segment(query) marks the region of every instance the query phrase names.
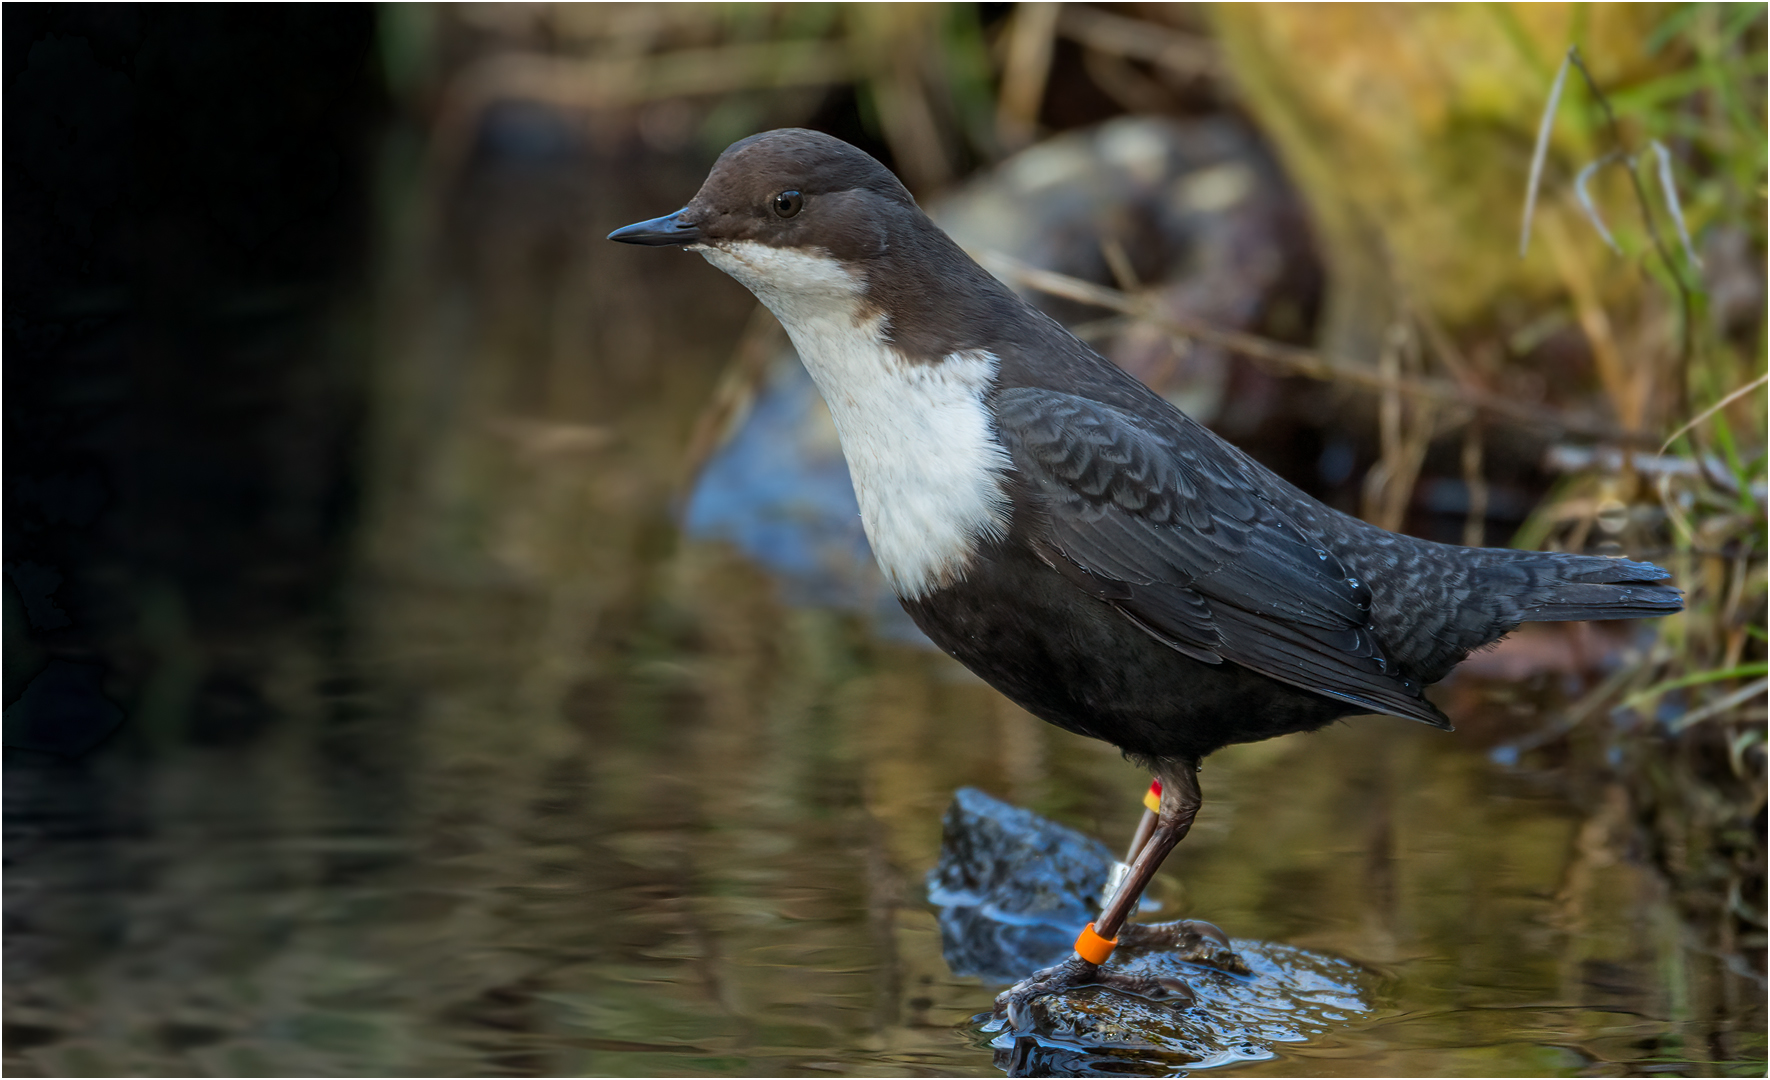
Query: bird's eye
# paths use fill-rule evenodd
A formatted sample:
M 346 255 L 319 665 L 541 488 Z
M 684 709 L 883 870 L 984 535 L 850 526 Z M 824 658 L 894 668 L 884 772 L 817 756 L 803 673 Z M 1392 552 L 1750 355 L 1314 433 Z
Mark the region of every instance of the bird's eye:
M 802 194 L 794 189 L 777 194 L 772 201 L 772 209 L 777 216 L 784 219 L 793 217 L 799 212 L 803 204 Z

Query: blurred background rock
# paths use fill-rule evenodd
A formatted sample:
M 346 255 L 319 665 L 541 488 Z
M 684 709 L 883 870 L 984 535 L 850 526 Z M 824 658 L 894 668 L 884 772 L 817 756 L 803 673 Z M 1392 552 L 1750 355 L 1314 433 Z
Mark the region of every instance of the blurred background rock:
M 1172 8 L 1164 5 L 522 5 L 306 8 L 6 7 L 6 1038 L 7 1072 L 991 1072 L 988 1050 L 953 1036 L 990 991 L 948 974 L 921 887 L 953 789 L 971 783 L 1113 842 L 1131 826 L 1141 785 L 1109 749 L 1048 729 L 874 617 L 864 547 L 819 549 L 848 590 L 832 601 L 740 534 L 680 528 L 712 477 L 746 511 L 745 435 L 781 396 L 778 332 L 742 289 L 694 259 L 604 244 L 608 229 L 680 206 L 727 142 L 772 126 L 815 125 L 877 153 L 997 271 L 1314 495 L 1388 525 L 1446 539 L 1625 552 L 1672 566 L 1692 604 L 1655 627 L 1545 628 L 1479 658 L 1443 694 L 1463 731 L 1449 738 L 1378 719 L 1214 757 L 1198 848 L 1163 881 L 1169 910 L 1383 966 L 1393 977 L 1377 1021 L 1287 1052 L 1353 1072 L 1761 1068 L 1763 951 L 1765 26 L 1762 5 Z M 1564 50 L 1576 42 L 1617 123 L 1573 72 L 1555 113 L 1529 253 L 1516 255 L 1531 154 Z M 1160 130 L 1230 148 L 1159 174 L 1111 173 L 1113 132 Z M 1005 231 L 989 215 L 1045 176 L 1083 177 L 1096 202 L 1027 201 Z M 786 410 L 793 462 L 819 446 L 815 399 Z M 1659 182 L 1659 146 L 1692 244 L 1686 254 Z M 1176 206 L 1267 206 L 1250 215 L 1160 216 Z M 841 512 L 836 482 L 807 513 Z

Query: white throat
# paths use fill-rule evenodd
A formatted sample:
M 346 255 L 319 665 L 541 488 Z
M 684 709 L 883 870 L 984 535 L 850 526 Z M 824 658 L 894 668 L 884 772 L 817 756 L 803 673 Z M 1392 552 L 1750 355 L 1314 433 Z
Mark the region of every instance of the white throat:
M 962 579 L 980 541 L 1005 536 L 1011 510 L 1001 481 L 1012 463 L 994 435 L 984 400 L 998 363 L 988 352 L 955 353 L 936 363 L 912 363 L 887 342 L 883 316 L 863 314 L 863 285 L 831 257 L 740 241 L 698 248 L 707 260 L 749 288 L 779 318 L 830 408 L 850 470 L 866 533 L 880 567 L 898 596 L 914 600 Z

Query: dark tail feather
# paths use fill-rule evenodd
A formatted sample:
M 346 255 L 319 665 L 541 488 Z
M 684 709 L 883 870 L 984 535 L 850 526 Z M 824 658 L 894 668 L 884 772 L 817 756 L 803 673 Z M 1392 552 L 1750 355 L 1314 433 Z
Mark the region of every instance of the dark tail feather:
M 1521 611 L 1522 621 L 1533 622 L 1653 618 L 1675 613 L 1683 609 L 1682 592 L 1671 587 L 1572 584 L 1560 586 Z
M 1523 622 L 1626 619 L 1659 617 L 1683 610 L 1682 592 L 1672 587 L 1657 583 L 1671 576 L 1669 572 L 1652 564 L 1603 557 L 1554 555 L 1527 603 L 1519 610 Z

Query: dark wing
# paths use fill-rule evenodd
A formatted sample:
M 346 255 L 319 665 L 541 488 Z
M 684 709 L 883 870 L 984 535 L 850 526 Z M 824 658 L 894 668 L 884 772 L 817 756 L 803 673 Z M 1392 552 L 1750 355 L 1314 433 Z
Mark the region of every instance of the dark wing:
M 1081 588 L 1109 603 L 1147 632 L 1177 650 L 1211 664 L 1228 660 L 1283 682 L 1370 709 L 1449 727 L 1442 714 L 1423 697 L 1419 682 L 1402 677 L 1386 659 L 1370 627 L 1370 589 L 1262 494 L 1254 482 L 1259 467 L 1188 420 L 1152 432 L 1124 411 L 1084 398 L 1042 389 L 1014 388 L 996 396 L 998 431 L 1024 481 L 1050 519 L 1030 529 L 1042 557 Z

